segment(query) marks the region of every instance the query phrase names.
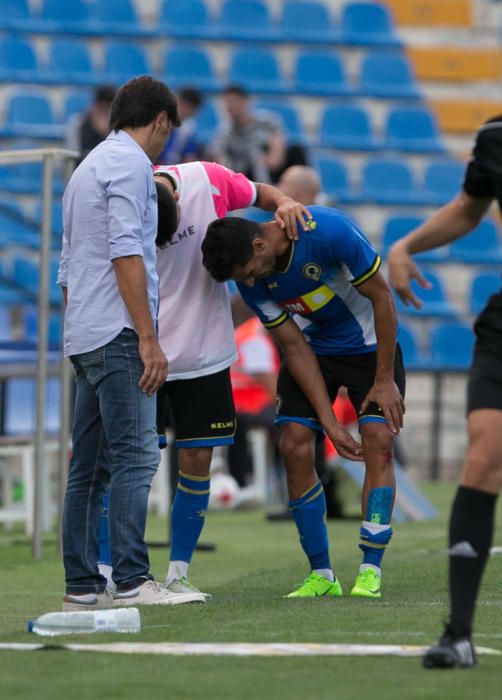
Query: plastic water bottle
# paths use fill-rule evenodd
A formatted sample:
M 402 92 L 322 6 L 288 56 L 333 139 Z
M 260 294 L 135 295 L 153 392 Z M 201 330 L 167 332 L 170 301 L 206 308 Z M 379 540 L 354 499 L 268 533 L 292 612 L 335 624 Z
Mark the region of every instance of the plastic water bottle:
M 34 620 L 28 621 L 27 626 L 28 631 L 43 636 L 53 636 L 99 632 L 132 633 L 139 632 L 141 628 L 140 613 L 137 608 L 124 608 L 120 609 L 108 609 L 89 611 L 63 612 L 53 612 L 47 613 Z

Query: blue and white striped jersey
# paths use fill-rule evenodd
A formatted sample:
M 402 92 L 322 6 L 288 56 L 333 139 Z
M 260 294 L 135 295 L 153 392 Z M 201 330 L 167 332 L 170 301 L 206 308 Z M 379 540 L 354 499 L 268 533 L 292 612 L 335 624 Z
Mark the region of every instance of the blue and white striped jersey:
M 378 271 L 381 260 L 365 236 L 348 217 L 338 210 L 322 206 L 310 206 L 309 208 L 313 218 L 308 233 L 299 228 L 299 240 L 292 243 L 290 260 L 286 269 L 256 281 L 253 287 L 248 287 L 242 283 L 237 284 L 241 295 L 267 328 L 275 328 L 292 316 L 309 340 L 314 352 L 319 355 L 342 355 L 361 354 L 375 350 L 376 342 L 372 302 L 357 291 L 357 286 L 363 283 Z

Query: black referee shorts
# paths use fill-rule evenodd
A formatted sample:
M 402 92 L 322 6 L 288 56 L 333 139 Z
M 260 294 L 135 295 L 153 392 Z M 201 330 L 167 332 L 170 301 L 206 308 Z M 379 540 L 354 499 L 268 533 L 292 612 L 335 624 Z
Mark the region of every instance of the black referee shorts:
M 320 367 L 330 399 L 334 401 L 341 386 L 346 386 L 351 401 L 358 415 L 363 401 L 374 382 L 376 370 L 376 351 L 357 355 L 331 356 L 316 356 Z M 285 362 L 281 367 L 278 380 L 277 395 L 277 412 L 276 425 L 289 422 L 298 422 L 318 431 L 324 432 L 310 403 L 290 373 Z M 405 374 L 400 346 L 396 345 L 394 379 L 403 397 L 405 393 Z M 359 425 L 369 422 L 386 422 L 381 409 L 377 404 L 371 402 L 359 417 Z
M 467 413 L 479 409 L 493 409 L 502 410 L 502 293 L 500 292 L 491 296 L 486 306 L 477 319 L 474 326 L 476 337 L 473 359 L 469 375 L 467 391 Z
M 196 378 L 170 381 L 166 382 L 157 393 L 157 427 L 159 434 L 164 435 L 166 427 L 174 428 L 176 443 L 177 448 L 209 447 L 232 444 L 234 440 L 235 426 L 235 415 L 230 378 L 230 370 L 228 368 L 217 373 Z

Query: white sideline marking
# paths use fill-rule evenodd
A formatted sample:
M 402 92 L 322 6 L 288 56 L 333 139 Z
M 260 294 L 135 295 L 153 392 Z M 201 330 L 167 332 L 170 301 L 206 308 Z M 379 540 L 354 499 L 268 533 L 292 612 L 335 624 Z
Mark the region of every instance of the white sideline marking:
M 140 643 L 117 642 L 101 644 L 71 644 L 53 645 L 22 643 L 0 643 L 0 650 L 36 651 L 49 648 L 73 651 L 118 653 L 129 654 L 147 654 L 183 656 L 187 655 L 257 657 L 284 656 L 386 656 L 415 657 L 422 656 L 428 648 L 427 646 L 401 645 L 326 644 L 252 643 Z M 485 647 L 476 647 L 476 653 L 483 655 L 502 655 L 502 651 Z

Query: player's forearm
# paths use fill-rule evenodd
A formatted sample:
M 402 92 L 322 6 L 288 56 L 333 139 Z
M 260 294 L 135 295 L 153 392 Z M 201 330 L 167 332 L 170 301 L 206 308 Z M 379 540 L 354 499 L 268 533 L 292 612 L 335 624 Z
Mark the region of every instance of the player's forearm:
M 393 381 L 394 377 L 394 368 L 396 337 L 396 327 L 397 321 L 395 308 L 390 291 L 382 290 L 377 296 L 372 298 L 374 318 L 375 332 L 377 340 L 375 381 Z
M 411 255 L 445 245 L 465 235 L 478 224 L 484 212 L 482 208 L 470 206 L 460 194 L 459 196 L 438 210 L 420 226 L 398 241 L 393 248 L 407 253 Z
M 257 196 L 255 204 L 258 207 L 266 211 L 275 211 L 284 201 L 293 201 L 292 198 L 288 197 L 279 189 L 271 185 L 264 183 L 255 183 L 257 190 Z
M 119 291 L 133 322 L 136 332 L 141 339 L 156 338 L 155 330 L 148 303 L 146 279 L 143 258 L 137 255 L 118 258 L 113 260 Z

